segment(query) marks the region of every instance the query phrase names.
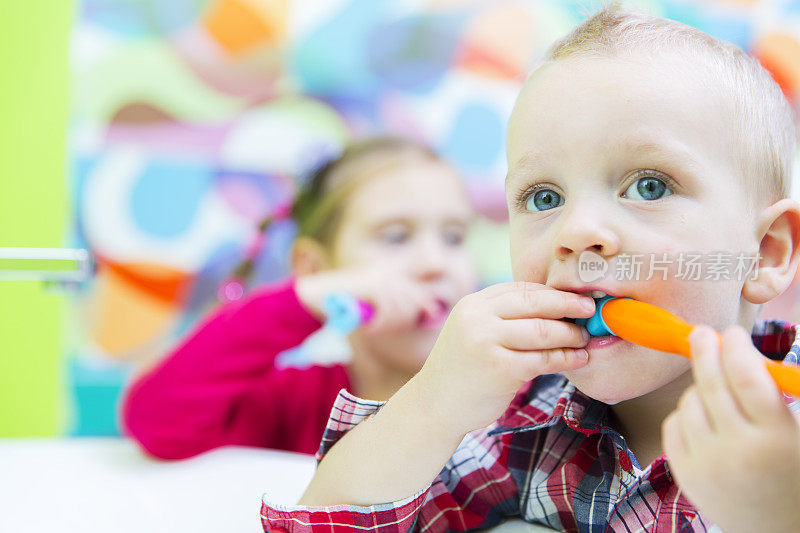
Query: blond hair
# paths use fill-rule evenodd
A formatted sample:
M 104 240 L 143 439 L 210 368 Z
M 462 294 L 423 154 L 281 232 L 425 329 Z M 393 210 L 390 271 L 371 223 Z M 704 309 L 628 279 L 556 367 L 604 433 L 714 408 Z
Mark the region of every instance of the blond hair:
M 652 54 L 682 52 L 694 62 L 701 63 L 710 79 L 710 86 L 719 90 L 719 97 L 727 99 L 732 109 L 734 143 L 738 165 L 746 184 L 750 185 L 758 203 L 773 202 L 790 195 L 796 144 L 795 115 L 780 87 L 758 61 L 733 44 L 715 38 L 693 27 L 673 20 L 657 17 L 623 8 L 618 0 L 611 3 L 605 2 L 601 10 L 589 18 L 565 37 L 555 42 L 545 54 L 542 63 L 552 62 L 573 56 L 602 57 L 629 55 L 643 51 Z
M 308 183 L 296 198 L 292 210 L 292 215 L 298 226 L 298 236 L 310 237 L 330 249 L 333 245 L 341 223 L 345 208 L 354 191 L 359 188 L 361 184 L 378 175 L 417 160 L 440 161 L 439 157 L 428 145 L 406 138 L 391 136 L 381 136 L 354 142 L 348 145 L 338 157 L 330 161 L 315 171 Z

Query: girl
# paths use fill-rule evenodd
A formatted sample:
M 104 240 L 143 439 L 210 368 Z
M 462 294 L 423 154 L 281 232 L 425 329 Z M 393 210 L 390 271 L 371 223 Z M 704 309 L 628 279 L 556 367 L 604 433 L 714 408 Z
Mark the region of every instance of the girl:
M 349 146 L 339 158 L 320 168 L 296 199 L 291 211 L 299 229 L 291 254 L 291 276 L 286 280 L 261 288 L 242 300 L 227 304 L 203 322 L 171 354 L 131 385 L 122 402 L 123 429 L 154 456 L 166 459 L 186 458 L 222 445 L 249 445 L 309 453 L 316 452 L 337 392 L 344 387 L 360 397 L 385 401 L 419 370 L 433 346 L 450 308 L 463 296 L 477 289 L 477 278 L 471 257 L 463 242 L 473 214 L 467 195 L 454 170 L 424 146 L 398 138 L 378 138 Z M 348 364 L 275 369 L 273 362 L 278 353 L 296 346 L 323 325 L 323 300 L 332 292 L 344 292 L 371 304 L 374 317 L 348 336 L 352 357 Z

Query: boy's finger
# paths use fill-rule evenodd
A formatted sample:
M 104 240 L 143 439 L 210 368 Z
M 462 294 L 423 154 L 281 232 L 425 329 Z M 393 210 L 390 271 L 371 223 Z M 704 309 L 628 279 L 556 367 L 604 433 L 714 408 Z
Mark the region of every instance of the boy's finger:
M 538 318 L 502 320 L 500 325 L 499 338 L 499 345 L 512 350 L 528 351 L 550 349 L 562 347 L 581 348 L 585 346 L 590 338 L 586 329 L 574 324 L 557 320 Z
M 545 285 L 531 282 L 519 281 L 512 281 L 508 282 L 503 282 L 491 285 L 479 291 L 483 295 L 488 298 L 492 298 L 511 292 L 528 291 L 545 290 L 549 288 Z
M 714 330 L 706 326 L 696 326 L 689 337 L 692 359 L 692 371 L 699 395 L 704 405 L 711 422 L 715 428 L 723 428 L 730 424 L 740 420 L 745 416 L 740 411 L 737 400 L 733 397 L 721 365 L 719 337 Z
M 664 419 L 661 429 L 663 448 L 671 464 L 681 463 L 682 459 L 688 455 L 688 448 L 680 419 L 676 411 L 674 411 Z
M 541 375 L 579 368 L 588 363 L 589 355 L 585 349 L 557 348 L 558 349 L 535 351 L 510 351 L 506 352 L 510 358 L 512 367 L 517 369 L 516 374 L 527 381 Z
M 752 344 L 751 336 L 740 326 L 733 326 L 726 329 L 722 336 L 722 349 L 721 364 L 727 381 L 740 410 L 747 419 L 755 424 L 762 422 L 781 409 L 785 407 L 780 392 L 766 368 L 763 357 Z
M 590 318 L 594 312 L 595 304 L 591 297 L 550 289 L 543 290 L 530 290 L 512 291 L 504 293 L 491 300 L 494 314 L 505 319 L 540 318 L 556 319 L 563 318 Z
M 690 451 L 696 447 L 698 439 L 705 435 L 709 434 L 713 429 L 712 423 L 701 398 L 696 386 L 691 386 L 684 392 L 679 401 L 677 411 L 686 440 L 685 444 Z

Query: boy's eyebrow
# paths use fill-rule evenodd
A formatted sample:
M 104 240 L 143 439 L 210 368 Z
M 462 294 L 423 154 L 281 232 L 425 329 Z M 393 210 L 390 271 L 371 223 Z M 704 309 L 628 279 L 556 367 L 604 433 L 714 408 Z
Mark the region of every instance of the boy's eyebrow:
M 544 151 L 540 149 L 534 149 L 522 155 L 517 161 L 508 171 L 505 182 L 506 186 L 510 180 L 517 175 L 530 173 L 534 169 L 541 166 L 541 161 L 544 155 Z
M 678 162 L 693 171 L 699 171 L 701 166 L 683 145 L 677 142 L 669 146 L 654 142 L 627 141 L 623 140 L 612 147 L 612 151 L 623 151 L 632 157 L 651 156 L 659 157 L 662 161 L 673 162 Z M 543 161 L 546 157 L 544 151 L 539 149 L 535 149 L 526 153 L 515 163 L 506 175 L 506 184 L 514 177 L 521 174 L 527 174 L 543 166 Z

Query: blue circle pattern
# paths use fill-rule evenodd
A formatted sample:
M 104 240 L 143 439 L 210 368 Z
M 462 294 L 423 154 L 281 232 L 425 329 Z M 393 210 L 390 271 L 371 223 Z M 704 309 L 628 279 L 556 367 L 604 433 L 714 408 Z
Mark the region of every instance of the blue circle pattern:
M 213 181 L 214 169 L 206 164 L 187 164 L 159 161 L 153 161 L 146 168 L 134 186 L 130 198 L 131 214 L 139 229 L 154 237 L 172 239 L 179 237 L 190 227 L 197 214 L 201 200 L 207 193 Z
M 504 125 L 494 110 L 480 103 L 468 103 L 461 108 L 455 119 L 449 137 L 442 148 L 444 156 L 470 169 L 485 170 L 492 166 L 502 149 L 505 142 L 505 136 Z

